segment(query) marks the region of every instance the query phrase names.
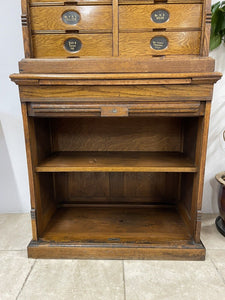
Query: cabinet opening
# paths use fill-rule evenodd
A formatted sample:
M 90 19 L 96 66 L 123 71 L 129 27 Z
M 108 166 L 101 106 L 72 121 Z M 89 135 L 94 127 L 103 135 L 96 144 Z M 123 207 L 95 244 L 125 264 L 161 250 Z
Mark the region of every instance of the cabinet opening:
M 98 173 L 75 172 L 77 173 L 40 173 L 37 175 L 40 181 L 40 222 L 38 219 L 40 240 L 45 241 L 63 242 L 67 243 L 72 242 L 99 243 L 103 242 L 110 243 L 135 243 L 157 243 L 186 241 L 191 243 L 192 237 L 189 224 L 183 215 L 183 210 L 188 217 L 192 205 L 187 201 L 191 201 L 189 185 L 194 175 L 190 173 L 190 180 L 186 180 L 186 174 L 182 173 Z M 46 194 L 46 190 L 51 191 Z M 45 224 L 41 224 L 44 220 Z
M 201 117 L 173 117 L 81 118 L 29 118 L 33 125 L 36 141 L 37 163 L 34 167 L 36 174 L 36 183 L 40 188 L 37 197 L 37 222 L 39 237 L 42 241 L 79 242 L 133 243 L 135 239 L 139 243 L 177 242 L 182 241 L 192 242 L 193 222 L 191 215 L 193 199 L 193 182 L 198 170 L 195 157 L 197 138 L 197 133 L 202 123 Z
M 149 118 L 129 118 L 34 118 L 34 123 L 37 146 L 37 159 L 38 163 L 35 167 L 37 172 L 59 172 L 88 171 L 99 172 L 103 171 L 110 172 L 132 171 L 137 172 L 196 172 L 195 157 L 196 141 L 200 118 L 192 118 L 188 117 L 184 118 L 155 117 Z

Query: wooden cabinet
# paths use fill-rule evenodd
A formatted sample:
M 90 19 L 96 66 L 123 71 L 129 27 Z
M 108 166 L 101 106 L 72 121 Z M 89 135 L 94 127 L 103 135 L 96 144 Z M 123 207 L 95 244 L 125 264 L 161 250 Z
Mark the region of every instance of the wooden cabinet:
M 142 0 L 132 1 L 125 0 L 61 1 L 35 1 L 23 0 L 23 15 L 22 20 L 24 36 L 25 53 L 26 57 L 45 58 L 64 58 L 88 56 L 125 56 L 129 57 L 144 56 L 185 55 L 208 55 L 208 47 L 211 13 L 209 0 L 201 0 L 179 1 L 175 0 L 159 2 Z M 70 40 L 72 47 L 68 47 L 68 40 Z
M 213 84 L 220 78 L 221 74 L 214 72 L 214 59 L 208 58 L 209 20 L 210 3 L 202 1 L 169 1 L 165 2 L 117 0 L 109 1 L 41 1 L 23 1 L 23 25 L 25 54 L 26 58 L 19 63 L 20 73 L 11 75 L 11 79 L 19 86 L 25 133 L 31 197 L 31 212 L 33 239 L 28 247 L 28 256 L 36 258 L 85 258 L 120 259 L 179 259 L 202 260 L 205 256 L 205 249 L 200 240 L 201 208 L 207 138 Z

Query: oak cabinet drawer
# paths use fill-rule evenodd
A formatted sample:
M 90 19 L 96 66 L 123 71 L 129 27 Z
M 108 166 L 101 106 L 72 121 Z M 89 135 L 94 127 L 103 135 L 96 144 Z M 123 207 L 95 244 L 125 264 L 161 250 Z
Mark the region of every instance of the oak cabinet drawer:
M 112 56 L 112 34 L 37 34 L 33 36 L 33 40 L 34 56 L 38 58 L 56 57 L 61 58 L 69 57 L 92 56 Z
M 202 19 L 202 4 L 168 4 L 163 5 L 121 5 L 119 8 L 119 30 L 140 29 L 163 28 L 171 28 L 175 29 L 180 28 L 200 28 Z
M 33 31 L 60 30 L 74 30 L 103 31 L 112 32 L 112 10 L 111 6 L 104 5 L 92 6 L 53 6 L 31 7 L 31 15 L 32 29 Z
M 187 55 L 191 54 L 195 55 L 199 54 L 200 48 L 200 32 L 196 31 L 190 32 L 161 32 L 129 33 L 119 33 L 119 55 L 124 56 L 149 55 Z

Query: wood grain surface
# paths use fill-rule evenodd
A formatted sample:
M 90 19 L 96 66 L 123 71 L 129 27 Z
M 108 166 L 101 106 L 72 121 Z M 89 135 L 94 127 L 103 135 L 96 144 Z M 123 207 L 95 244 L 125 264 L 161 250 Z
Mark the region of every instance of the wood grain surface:
M 91 244 L 69 243 L 71 244 L 60 243 L 38 242 L 32 241 L 28 246 L 28 258 L 40 258 L 47 259 L 45 258 L 66 259 L 138 259 L 177 260 L 186 260 L 188 261 L 205 260 L 205 256 L 206 250 L 202 243 L 196 244 L 191 244 L 190 241 L 185 241 L 173 243 L 157 244 L 158 243 L 140 244 L 124 244 L 122 243 L 118 245 L 95 244 Z
M 62 104 L 40 103 L 31 103 L 28 107 L 28 112 L 29 116 L 44 116 L 48 117 L 61 116 L 72 116 L 83 117 L 87 116 L 108 117 L 116 117 L 120 116 L 124 117 L 133 116 L 162 115 L 166 116 L 171 116 L 171 114 L 175 114 L 180 116 L 187 115 L 204 115 L 204 104 L 200 104 L 200 102 L 196 102 L 192 101 L 193 102 L 182 103 L 184 104 L 173 102 L 175 103 L 167 103 L 169 102 L 161 103 L 144 104 L 114 105 L 93 105 L 89 104 L 88 106 L 72 104 Z
M 189 28 L 191 29 L 195 28 L 200 29 L 201 27 L 202 11 L 202 4 L 185 4 L 165 4 L 143 5 L 121 5 L 119 8 L 119 31 L 128 31 L 134 29 L 144 29 L 142 30 L 165 28 L 166 30 L 171 29 L 176 31 L 180 29 L 185 29 Z M 156 23 L 152 20 L 151 15 L 153 11 L 161 9 L 166 10 L 169 14 L 169 18 L 167 22 L 163 23 Z
M 120 73 L 124 74 L 131 73 L 154 73 L 172 73 L 177 76 L 181 73 L 200 73 L 198 77 L 205 77 L 205 73 L 211 72 L 211 77 L 213 74 L 215 62 L 211 57 L 200 57 L 197 55 L 184 55 L 180 56 L 151 57 L 151 61 L 148 57 L 140 56 L 135 57 L 135 59 L 127 57 L 98 57 L 92 58 L 82 57 L 78 60 L 74 59 L 38 59 L 24 59 L 19 62 L 20 74 L 28 73 L 31 74 L 74 74 L 75 69 L 77 74 L 97 74 Z M 185 75 L 188 77 L 188 74 Z
M 89 172 L 59 172 L 54 173 L 55 183 L 55 190 L 57 206 L 69 207 L 88 206 L 97 207 L 122 206 L 137 207 L 148 204 L 155 205 L 169 205 L 174 204 L 178 201 L 179 189 L 178 191 L 179 181 L 179 173 L 169 172 L 143 172 Z M 186 174 L 194 174 L 192 173 L 183 173 Z
M 63 30 L 83 30 L 91 32 L 101 31 L 112 32 L 112 7 L 107 5 L 103 6 L 100 5 L 96 6 L 61 6 L 31 7 L 32 30 L 36 31 Z M 62 16 L 64 12 L 68 12 L 69 11 L 73 11 L 77 12 L 80 16 L 80 21 L 75 25 L 69 25 L 63 22 Z
M 197 168 L 192 161 L 181 153 L 155 152 L 157 153 L 145 152 L 74 152 L 72 153 L 64 152 L 54 154 L 41 163 L 36 168 L 36 172 L 113 172 L 196 172 Z
M 175 209 L 164 208 L 150 208 L 146 207 L 142 208 L 91 208 L 83 207 L 70 208 L 60 208 L 54 216 L 43 234 L 40 238 L 44 241 L 65 242 L 79 242 L 88 243 L 101 242 L 113 244 L 114 243 L 123 243 L 132 242 L 137 244 L 140 243 L 148 243 L 155 242 L 162 243 L 183 240 L 190 240 L 191 236 L 182 220 L 177 213 Z
M 43 58 L 54 57 L 65 58 L 69 57 L 90 56 L 112 56 L 112 34 L 37 34 L 33 35 L 33 39 L 34 53 L 35 57 Z M 64 44 L 66 40 L 71 38 L 75 38 L 81 41 L 82 45 L 81 50 L 77 52 L 73 53 L 66 50 Z
M 182 143 L 181 137 L 182 131 L 180 118 L 160 118 L 137 117 L 133 118 L 76 118 L 75 120 L 72 118 L 59 118 L 51 120 L 51 130 L 52 152 L 65 151 L 154 151 L 181 151 Z
M 20 86 L 21 100 L 27 102 L 43 102 L 43 100 L 56 101 L 74 101 L 78 104 L 81 100 L 84 103 L 90 101 L 98 101 L 104 103 L 110 102 L 112 104 L 113 102 L 122 104 L 130 101 L 131 100 L 138 103 L 142 101 L 144 102 L 161 100 L 159 101 L 199 101 L 197 100 L 206 101 L 210 101 L 212 96 L 212 85 L 202 84 L 197 85 L 183 84 L 166 85 L 162 84 L 160 85 L 134 85 L 128 86 L 124 85 L 118 86 L 53 86 Z
M 199 54 L 200 48 L 200 41 L 201 33 L 198 31 L 194 31 L 190 32 L 156 32 L 126 33 L 119 33 L 119 55 L 123 56 L 152 55 L 172 55 L 177 54 L 175 55 Z M 162 50 L 156 50 L 151 47 L 150 42 L 152 38 L 157 36 L 161 36 L 165 37 L 168 41 L 168 47 Z
M 189 0 L 182 3 L 178 0 L 159 1 L 149 0 L 22 0 L 22 22 L 26 59 L 20 62 L 20 74 L 15 74 L 10 77 L 19 87 L 23 114 L 31 194 L 31 209 L 33 240 L 28 248 L 28 257 L 41 258 L 182 259 L 204 260 L 205 250 L 200 240 L 202 191 L 211 100 L 214 83 L 222 76 L 214 71 L 214 59 L 207 58 L 210 36 L 211 4 L 209 0 Z M 66 25 L 62 19 L 63 12 L 76 11 L 81 17 L 76 25 Z M 165 23 L 154 23 L 152 13 L 156 10 L 167 10 L 169 17 Z M 165 37 L 166 39 L 151 44 L 152 37 Z M 68 39 L 77 39 L 69 42 L 65 44 Z

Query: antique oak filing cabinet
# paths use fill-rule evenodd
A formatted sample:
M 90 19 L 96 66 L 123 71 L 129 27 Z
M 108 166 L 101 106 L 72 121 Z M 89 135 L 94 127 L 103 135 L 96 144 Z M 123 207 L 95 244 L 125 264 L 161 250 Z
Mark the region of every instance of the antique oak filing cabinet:
M 19 87 L 24 125 L 30 186 L 33 239 L 28 247 L 28 256 L 37 258 L 165 259 L 201 260 L 205 258 L 205 249 L 200 239 L 202 193 L 208 129 L 213 85 L 222 75 L 214 71 L 214 60 L 208 57 L 210 26 L 210 1 L 199 0 L 22 0 L 22 17 L 25 57 L 19 64 L 20 73 L 10 77 Z

